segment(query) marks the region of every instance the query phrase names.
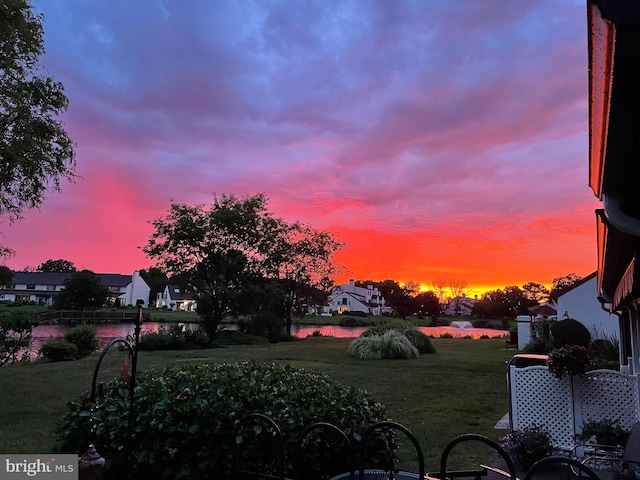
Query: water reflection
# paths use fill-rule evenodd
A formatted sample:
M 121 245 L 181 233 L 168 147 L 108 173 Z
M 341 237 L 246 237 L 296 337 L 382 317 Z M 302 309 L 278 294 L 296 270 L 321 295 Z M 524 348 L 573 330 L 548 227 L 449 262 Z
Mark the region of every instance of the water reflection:
M 440 326 L 442 327 L 418 327 L 419 330 L 426 334 L 437 338 L 447 334 L 457 338 L 472 338 L 477 339 L 482 337 L 497 338 L 502 338 L 508 335 L 509 331 L 483 328 L 461 328 Z M 338 338 L 355 338 L 365 331 L 367 327 L 345 327 L 333 325 L 293 325 L 292 334 L 300 339 L 312 335 L 316 332 L 325 336 L 332 336 Z M 33 329 L 32 339 L 30 351 L 34 357 L 43 344 L 50 340 L 61 337 L 73 327 L 66 325 L 41 325 Z M 129 335 L 133 335 L 135 326 L 131 323 L 118 323 L 116 324 L 103 324 L 97 325 L 96 335 L 99 341 L 100 348 L 104 348 L 113 338 L 125 338 Z M 141 334 L 155 332 L 163 328 L 170 328 L 172 324 L 152 322 L 142 323 Z M 179 325 L 196 331 L 200 326 L 196 323 L 184 323 Z M 226 328 L 233 329 L 238 328 L 234 325 L 227 325 Z

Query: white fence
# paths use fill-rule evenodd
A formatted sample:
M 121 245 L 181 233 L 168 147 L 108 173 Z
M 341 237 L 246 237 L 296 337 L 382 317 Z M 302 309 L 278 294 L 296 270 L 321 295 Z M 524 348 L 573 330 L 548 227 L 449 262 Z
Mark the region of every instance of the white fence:
M 557 380 L 549 371 L 546 366 L 534 366 L 518 367 L 510 364 L 508 375 L 510 395 L 510 413 L 512 429 L 519 430 L 536 425 L 544 426 L 549 432 L 555 447 L 568 450 L 574 446 L 575 435 L 581 433 L 583 423 L 588 421 L 608 419 L 620 422 L 622 426 L 629 429 L 640 420 L 638 377 L 611 370 L 596 370 L 589 372 L 583 377 L 565 377 Z

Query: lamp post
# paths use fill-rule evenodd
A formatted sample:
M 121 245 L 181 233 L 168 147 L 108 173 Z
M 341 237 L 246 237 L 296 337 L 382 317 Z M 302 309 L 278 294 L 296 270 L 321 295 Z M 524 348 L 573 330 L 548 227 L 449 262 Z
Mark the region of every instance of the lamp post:
M 98 373 L 104 359 L 109 350 L 116 345 L 123 345 L 127 350 L 128 357 L 125 357 L 125 362 L 121 377 L 129 384 L 129 409 L 127 429 L 127 447 L 130 447 L 135 419 L 135 388 L 137 365 L 138 346 L 143 318 L 142 306 L 138 304 L 138 310 L 134 322 L 135 326 L 133 338 L 133 343 L 125 339 L 115 339 L 109 342 L 102 352 L 95 366 L 91 390 L 91 401 L 95 406 L 98 396 L 102 396 L 103 383 L 96 389 Z M 97 451 L 93 442 L 85 454 L 79 457 L 79 472 L 81 480 L 90 480 L 103 478 L 105 460 Z M 90 417 L 92 435 L 95 429 L 94 418 Z M 131 374 L 128 374 L 127 365 L 131 365 Z

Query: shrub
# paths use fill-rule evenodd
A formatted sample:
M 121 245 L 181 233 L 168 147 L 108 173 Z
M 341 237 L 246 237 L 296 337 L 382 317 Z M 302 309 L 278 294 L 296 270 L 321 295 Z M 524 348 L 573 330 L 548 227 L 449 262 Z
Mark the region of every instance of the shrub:
M 47 342 L 41 347 L 40 352 L 46 360 L 52 361 L 54 362 L 72 360 L 78 356 L 78 347 L 74 344 L 64 339 L 60 339 L 58 340 L 54 340 Z
M 473 323 L 474 328 L 488 328 L 490 322 L 487 320 L 475 320 Z
M 138 350 L 163 350 L 180 349 L 183 347 L 186 340 L 182 327 L 179 325 L 174 325 L 169 328 L 160 327 L 157 332 L 149 332 L 141 335 L 138 345 Z
M 361 359 L 413 359 L 419 356 L 417 348 L 413 346 L 408 338 L 399 331 L 391 329 L 380 335 L 364 335 L 364 333 L 353 341 L 350 345 L 348 350 L 351 355 Z
M 420 354 L 426 354 L 435 353 L 436 350 L 432 343 L 430 338 L 424 333 L 414 328 L 409 328 L 402 332 L 409 340 L 413 346 L 417 349 Z
M 523 353 L 540 354 L 545 355 L 549 353 L 553 348 L 553 340 L 549 337 L 540 336 L 527 343 L 522 350 Z
M 229 330 L 220 330 L 216 340 L 216 344 L 221 345 L 250 345 L 267 344 L 270 342 L 266 337 L 257 335 L 249 335 L 239 331 Z
M 34 317 L 32 315 L 21 312 L 14 312 L 8 313 L 2 312 L 0 315 L 0 366 L 9 365 L 20 360 L 17 355 L 29 348 L 33 328 L 36 324 Z
M 619 370 L 619 341 L 614 337 L 613 339 L 596 339 L 589 346 L 588 351 L 594 369 L 605 368 Z
M 547 360 L 547 366 L 550 372 L 557 378 L 563 378 L 565 375 L 578 376 L 584 375 L 590 366 L 590 361 L 586 347 L 579 345 L 565 345 L 564 347 L 553 349 L 549 354 Z
M 588 347 L 591 341 L 591 335 L 588 329 L 581 323 L 575 319 L 567 318 L 562 320 L 550 323 L 550 329 L 554 348 L 560 348 L 566 345 L 580 345 L 586 348 Z
M 370 319 L 354 318 L 351 316 L 346 316 L 348 317 L 340 318 L 339 325 L 343 327 L 361 327 L 365 326 L 366 327 L 374 325 L 376 322 Z
M 629 436 L 629 430 L 623 428 L 619 420 L 614 420 L 604 419 L 597 421 L 592 421 L 584 422 L 580 439 L 584 441 L 603 445 L 618 446 L 624 446 Z
M 96 337 L 96 328 L 92 326 L 84 325 L 73 328 L 64 335 L 64 339 L 72 344 L 76 345 L 77 349 L 76 358 L 78 359 L 86 357 L 95 351 L 98 347 L 99 343 Z
M 366 317 L 369 315 L 365 312 L 359 311 L 355 311 L 347 310 L 349 311 L 344 311 L 340 314 L 344 315 L 348 315 L 362 317 Z
M 519 430 L 513 430 L 508 433 L 501 440 L 502 447 L 515 463 L 526 470 L 535 462 L 553 453 L 550 434 L 540 425 L 535 425 L 530 427 Z
M 173 369 L 140 373 L 136 387 L 135 421 L 131 443 L 127 442 L 128 392 L 121 380 L 105 383 L 103 397 L 97 406 L 91 402 L 88 393 L 69 403 L 67 413 L 58 426 L 56 452 L 83 452 L 89 443 L 95 443 L 98 450 L 108 461 L 109 478 L 128 479 L 151 478 L 195 478 L 204 479 L 233 478 L 229 473 L 233 443 L 243 443 L 244 438 L 233 438 L 236 423 L 250 413 L 261 412 L 275 420 L 281 428 L 286 444 L 286 474 L 290 477 L 297 439 L 304 428 L 318 421 L 334 423 L 352 439 L 360 435 L 373 423 L 386 419 L 385 407 L 370 399 L 365 391 L 333 382 L 325 375 L 281 365 L 244 362 L 236 364 L 194 365 Z M 274 455 L 262 466 L 264 473 L 272 472 L 277 460 Z M 92 418 L 96 421 L 95 430 L 91 432 Z

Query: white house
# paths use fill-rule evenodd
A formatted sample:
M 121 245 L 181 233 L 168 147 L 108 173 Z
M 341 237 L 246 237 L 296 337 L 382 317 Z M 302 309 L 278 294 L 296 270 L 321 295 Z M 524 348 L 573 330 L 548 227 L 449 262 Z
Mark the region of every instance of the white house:
M 463 294 L 462 296 L 457 297 L 450 300 L 447 306 L 443 311 L 443 315 L 454 316 L 470 316 L 477 299 L 470 298 Z
M 596 296 L 597 286 L 597 271 L 574 283 L 561 292 L 557 299 L 557 306 L 558 320 L 568 317 L 579 321 L 587 327 L 592 335 L 592 339 L 601 338 L 605 338 L 609 339 L 613 338 L 620 339 L 620 334 L 618 317 L 603 310 L 601 305 Z
M 65 283 L 71 279 L 75 272 L 15 272 L 13 277 L 12 284 L 7 286 L 0 286 L 0 301 L 28 303 L 48 306 L 53 305 L 55 299 L 65 287 Z M 138 271 L 134 271 L 132 275 L 112 274 L 96 274 L 102 285 L 109 289 L 109 303 L 121 306 L 136 305 L 140 300 L 143 306 L 148 302 L 150 288 L 140 276 Z
M 192 293 L 182 293 L 177 285 L 167 285 L 163 291 L 157 294 L 155 305 L 156 308 L 161 308 L 165 307 L 168 309 L 176 311 L 194 311 L 197 305 L 196 301 Z
M 366 288 L 356 286 L 352 278 L 347 284 L 342 284 L 334 288 L 328 299 L 329 306 L 330 310 L 340 313 L 347 311 L 358 311 L 368 313 L 374 315 L 380 315 L 391 311 L 390 307 L 386 306 L 385 300 L 380 293 L 377 287 L 369 284 Z

